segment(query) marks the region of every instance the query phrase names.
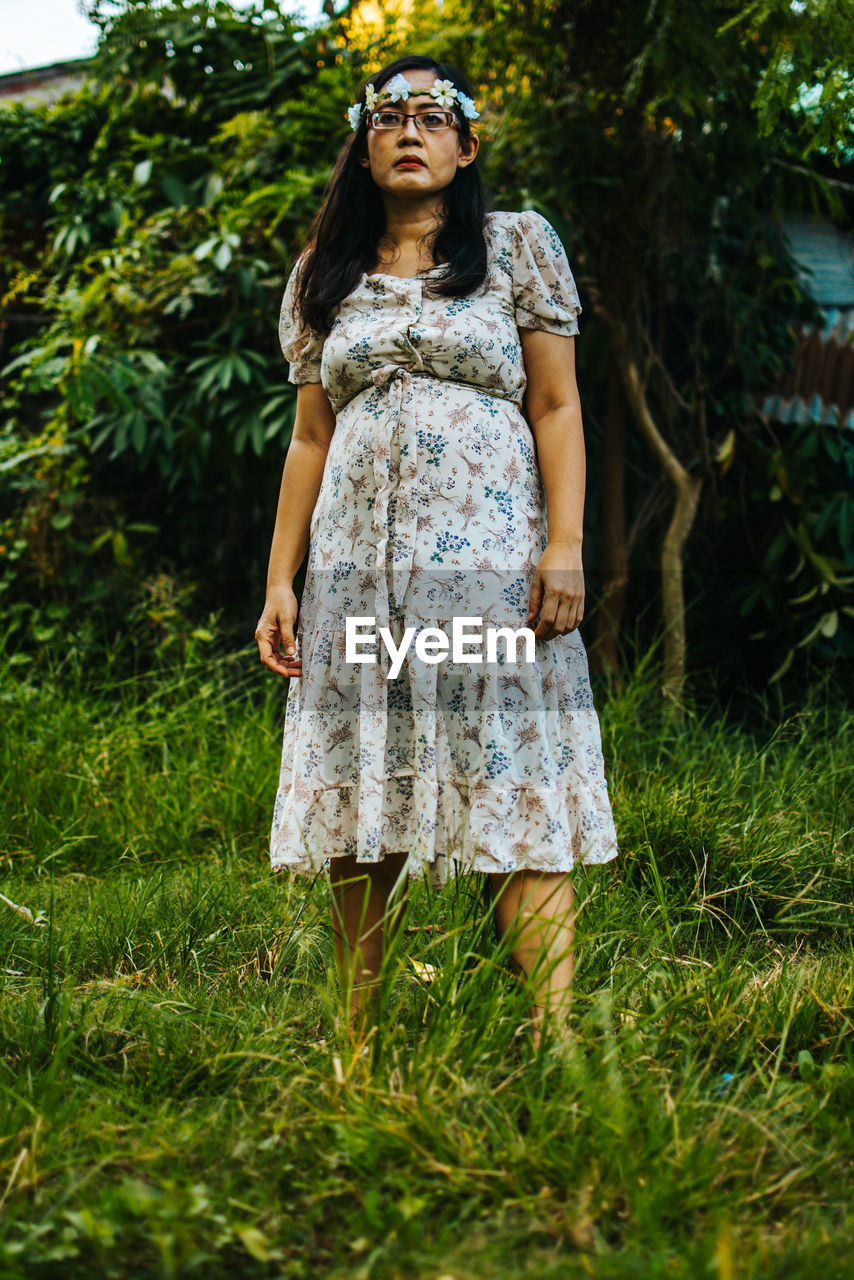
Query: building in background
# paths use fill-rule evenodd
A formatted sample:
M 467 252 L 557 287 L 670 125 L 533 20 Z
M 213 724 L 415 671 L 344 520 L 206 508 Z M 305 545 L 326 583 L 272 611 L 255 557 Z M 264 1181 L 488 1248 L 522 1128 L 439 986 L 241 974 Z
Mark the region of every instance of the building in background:
M 854 235 L 822 216 L 790 214 L 783 218 L 783 228 L 804 288 L 824 311 L 822 324 L 798 328 L 791 366 L 762 400 L 761 411 L 769 421 L 782 422 L 815 420 L 854 428 Z
M 30 106 L 49 104 L 57 101 L 66 94 L 76 91 L 85 82 L 91 58 L 82 58 L 4 74 L 0 75 L 0 106 L 21 103 Z

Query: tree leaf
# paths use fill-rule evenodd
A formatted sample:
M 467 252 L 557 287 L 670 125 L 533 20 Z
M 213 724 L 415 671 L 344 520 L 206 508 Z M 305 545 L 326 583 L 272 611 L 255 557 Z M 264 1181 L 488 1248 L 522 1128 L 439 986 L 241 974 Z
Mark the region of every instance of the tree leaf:
M 232 246 L 228 243 L 222 240 L 219 244 L 213 255 L 213 260 L 218 269 L 225 270 L 232 260 Z

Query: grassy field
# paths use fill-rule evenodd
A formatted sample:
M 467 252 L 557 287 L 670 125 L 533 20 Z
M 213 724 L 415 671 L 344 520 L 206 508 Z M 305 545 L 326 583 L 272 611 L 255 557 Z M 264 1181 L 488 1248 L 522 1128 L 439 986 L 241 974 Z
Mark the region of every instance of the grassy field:
M 854 714 L 820 693 L 784 718 L 752 706 L 750 722 L 691 711 L 683 723 L 663 722 L 653 679 L 642 662 L 623 690 L 595 688 L 622 856 L 605 867 L 577 870 L 576 1055 L 562 1056 L 548 1038 L 535 1055 L 525 1032 L 525 999 L 484 909 L 480 881 L 466 875 L 440 895 L 416 884 L 406 930 L 387 974 L 386 1013 L 365 1057 L 356 1056 L 333 1032 L 336 995 L 326 882 L 270 875 L 266 841 L 277 777 L 284 690 L 248 652 L 128 681 L 90 671 L 71 645 L 63 657 L 5 667 L 0 678 L 3 718 L 0 879 L 3 964 L 0 1155 L 0 1277 L 268 1276 L 480 1280 L 516 1277 L 689 1278 L 853 1276 L 854 952 L 851 941 Z

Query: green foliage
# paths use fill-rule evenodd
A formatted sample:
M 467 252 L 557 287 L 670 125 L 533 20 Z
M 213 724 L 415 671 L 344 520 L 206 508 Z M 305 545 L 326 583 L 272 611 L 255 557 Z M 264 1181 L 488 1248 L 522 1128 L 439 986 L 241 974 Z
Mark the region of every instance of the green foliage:
M 217 563 L 246 589 L 247 566 L 262 592 L 262 553 L 276 499 L 272 483 L 290 439 L 296 399 L 274 333 L 283 284 L 338 147 L 352 69 L 275 6 L 239 10 L 202 3 L 135 6 L 101 18 L 102 39 L 90 86 L 59 107 L 0 114 L 4 254 L 3 303 L 8 317 L 3 442 L 7 478 L 3 515 L 7 546 L 2 583 L 22 627 L 44 626 L 44 608 L 61 608 L 63 621 L 76 625 L 92 606 L 132 608 L 139 567 L 127 535 L 146 534 L 146 561 L 174 576 Z M 258 600 L 241 605 L 243 628 Z M 116 591 L 115 573 L 125 576 L 124 590 Z M 111 548 L 115 558 L 108 573 L 104 557 Z
M 722 35 L 732 27 L 739 28 L 743 40 L 753 41 L 768 57 L 751 105 L 756 109 L 761 136 L 770 136 L 781 123 L 792 124 L 802 145 L 801 160 L 818 151 L 832 155 L 837 164 L 854 161 L 854 78 L 851 60 L 854 26 L 850 7 L 842 0 L 754 0 L 749 5 L 734 5 L 718 1 L 716 8 L 720 15 L 734 6 L 738 11 L 718 28 Z
M 854 437 L 840 425 L 810 420 L 792 425 L 766 454 L 767 488 L 755 494 L 750 506 L 749 524 L 763 562 L 763 575 L 736 594 L 741 613 L 763 618 L 765 624 L 752 637 L 774 647 L 779 663 L 771 679 L 779 679 L 792 665 L 798 649 L 810 646 L 846 663 L 854 657 Z M 801 631 L 794 645 L 787 649 L 788 636 Z M 785 628 L 779 627 L 780 618 L 787 620 Z M 770 504 L 778 509 L 772 516 Z

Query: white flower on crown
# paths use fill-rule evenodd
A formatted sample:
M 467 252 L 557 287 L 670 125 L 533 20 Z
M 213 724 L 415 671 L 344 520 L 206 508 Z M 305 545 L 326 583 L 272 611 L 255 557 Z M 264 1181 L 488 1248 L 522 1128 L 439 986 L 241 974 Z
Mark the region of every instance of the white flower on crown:
M 463 114 L 469 119 L 475 119 L 479 117 L 480 113 L 475 107 L 474 100 L 461 92 L 457 92 L 457 97 L 458 103 Z
M 399 100 L 406 101 L 413 88 L 402 73 L 398 73 L 385 85 L 382 91 L 384 95 L 387 95 L 391 101 L 395 101 Z
M 355 102 L 348 108 L 347 112 L 348 120 L 353 131 L 359 127 L 360 120 L 362 109 L 360 102 Z
M 428 92 L 437 100 L 437 102 L 440 106 L 447 107 L 453 107 L 458 97 L 458 91 L 451 80 L 440 80 L 436 79 Z
M 378 101 L 378 95 L 374 85 L 369 83 L 366 88 L 365 99 L 365 106 L 369 112 L 373 111 Z

